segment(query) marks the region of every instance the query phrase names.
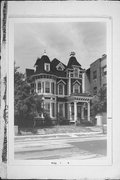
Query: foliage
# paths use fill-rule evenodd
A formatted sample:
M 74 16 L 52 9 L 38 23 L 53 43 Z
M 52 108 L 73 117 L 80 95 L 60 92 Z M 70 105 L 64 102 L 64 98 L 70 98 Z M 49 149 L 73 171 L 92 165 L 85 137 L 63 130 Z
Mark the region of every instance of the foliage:
M 31 126 L 33 124 L 33 120 L 35 116 L 37 116 L 40 112 L 41 114 L 42 109 L 41 105 L 42 103 L 42 97 L 35 94 L 36 93 L 31 93 L 30 88 L 30 86 L 25 79 L 24 74 L 20 73 L 18 70 L 19 67 L 15 67 L 14 76 L 14 107 L 15 121 L 15 125 L 18 125 L 19 127 L 24 126 Z
M 97 116 L 95 115 L 100 114 L 107 111 L 107 91 L 106 87 L 101 87 L 98 93 L 91 103 L 91 116 Z
M 52 119 L 50 117 L 47 113 L 47 112 L 44 111 L 43 115 L 44 117 L 44 124 L 42 125 L 47 126 L 52 126 L 53 124 L 52 123 Z
M 60 113 L 58 113 L 57 120 L 58 125 L 68 125 L 69 124 L 69 120 L 64 117 L 62 117 L 64 116 L 60 114 Z

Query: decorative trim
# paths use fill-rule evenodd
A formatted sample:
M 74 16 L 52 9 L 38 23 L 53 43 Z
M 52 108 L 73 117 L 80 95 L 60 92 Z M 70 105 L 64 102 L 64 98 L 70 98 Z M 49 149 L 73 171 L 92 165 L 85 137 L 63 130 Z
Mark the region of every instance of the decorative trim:
M 66 84 L 63 80 L 59 80 L 57 83 L 57 84 L 61 83 Z
M 81 85 L 81 84 L 78 80 L 74 80 L 76 81 L 73 83 L 73 85 L 77 83 Z
M 56 67 L 58 71 L 63 71 L 65 69 L 64 65 L 60 62 Z M 58 70 L 59 67 L 63 68 L 61 69 L 63 70 Z

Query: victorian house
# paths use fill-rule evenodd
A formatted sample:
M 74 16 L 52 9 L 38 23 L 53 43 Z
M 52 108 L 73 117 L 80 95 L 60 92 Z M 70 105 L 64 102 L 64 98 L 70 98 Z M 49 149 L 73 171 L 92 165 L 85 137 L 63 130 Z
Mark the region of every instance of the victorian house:
M 43 102 L 44 109 L 46 109 L 49 115 L 53 120 L 54 121 L 56 121 L 57 117 L 58 113 L 59 114 L 64 117 L 70 121 L 70 123 L 74 123 L 77 121 L 88 119 L 86 120 L 90 121 L 90 101 L 92 97 L 89 94 L 85 93 L 85 69 L 82 68 L 80 63 L 77 60 L 74 52 L 71 52 L 67 65 L 64 64 L 57 59 L 56 58 L 51 61 L 50 60 L 48 56 L 47 56 L 45 52 L 42 57 L 37 59 L 34 66 L 35 66 L 35 70 L 31 69 L 26 69 L 26 74 L 27 78 L 31 78 L 31 87 L 38 95 L 42 95 L 44 104 Z

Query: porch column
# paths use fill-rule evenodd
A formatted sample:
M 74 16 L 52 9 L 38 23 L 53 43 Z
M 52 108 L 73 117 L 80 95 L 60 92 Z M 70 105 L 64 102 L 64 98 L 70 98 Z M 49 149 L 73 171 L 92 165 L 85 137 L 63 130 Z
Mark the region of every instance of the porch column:
M 68 89 L 69 87 L 68 93 L 70 96 L 71 92 L 71 82 L 70 71 L 69 74 L 69 83 L 68 83 L 69 85 Z
M 74 120 L 76 123 L 77 119 L 77 102 L 74 102 Z
M 90 100 L 88 103 L 88 121 L 90 121 Z
M 50 117 L 52 117 L 52 102 L 50 102 Z
M 69 110 L 69 114 L 70 122 L 72 120 L 71 113 L 71 102 L 69 105 L 68 112 Z
M 82 93 L 85 93 L 85 72 L 83 72 L 82 77 Z

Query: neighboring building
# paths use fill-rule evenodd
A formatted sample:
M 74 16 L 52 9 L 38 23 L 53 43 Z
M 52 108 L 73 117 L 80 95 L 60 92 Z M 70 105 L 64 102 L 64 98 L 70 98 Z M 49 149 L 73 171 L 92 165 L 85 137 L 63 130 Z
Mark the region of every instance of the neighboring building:
M 101 87 L 105 87 L 104 86 L 106 87 L 107 83 L 107 56 L 104 54 L 101 59 Z
M 86 69 L 85 77 L 86 81 L 85 82 L 85 90 L 88 94 L 88 92 L 92 95 L 96 95 L 101 87 L 106 86 L 107 82 L 107 77 L 106 79 L 107 71 L 107 56 L 104 54 L 103 56 L 95 61 L 91 64 L 90 63 L 90 67 L 87 71 Z
M 77 60 L 74 52 L 71 52 L 69 60 L 67 66 L 63 64 L 63 63 L 56 59 L 53 59 L 51 62 L 49 58 L 45 53 L 41 58 L 38 58 L 35 64 L 35 71 L 31 69 L 26 69 L 26 76 L 31 79 L 31 89 L 39 95 L 43 95 L 44 104 L 44 108 L 45 108 L 52 119 L 55 120 L 59 114 L 67 119 L 72 123 L 74 123 L 78 120 L 82 120 L 86 118 L 90 121 L 90 101 L 92 97 L 89 94 L 85 93 L 85 71 L 81 66 Z

